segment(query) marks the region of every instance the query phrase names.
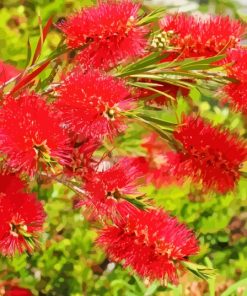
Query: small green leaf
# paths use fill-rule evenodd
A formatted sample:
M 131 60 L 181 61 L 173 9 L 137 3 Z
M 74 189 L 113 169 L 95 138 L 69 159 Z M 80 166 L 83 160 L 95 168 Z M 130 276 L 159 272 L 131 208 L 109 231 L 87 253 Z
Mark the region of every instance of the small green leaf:
M 225 291 L 220 295 L 223 296 L 230 296 L 240 288 L 244 288 L 245 290 L 245 294 L 246 296 L 247 286 L 247 278 L 243 279 L 232 285 Z
M 212 279 L 216 276 L 216 272 L 215 269 L 210 268 L 206 266 L 186 261 L 183 261 L 182 263 L 184 267 L 185 267 L 194 274 L 200 278 L 206 280 Z
M 164 7 L 160 7 L 162 8 L 159 8 L 150 12 L 150 13 L 142 18 L 138 21 L 137 25 L 141 26 L 144 25 L 154 22 L 155 22 L 163 16 L 166 10 Z
M 164 120 L 152 117 L 148 115 L 140 113 L 138 113 L 137 116 L 142 118 L 150 122 L 152 122 L 162 127 L 163 128 L 170 128 L 172 131 L 172 128 L 175 128 L 177 124 L 170 122 L 168 122 Z

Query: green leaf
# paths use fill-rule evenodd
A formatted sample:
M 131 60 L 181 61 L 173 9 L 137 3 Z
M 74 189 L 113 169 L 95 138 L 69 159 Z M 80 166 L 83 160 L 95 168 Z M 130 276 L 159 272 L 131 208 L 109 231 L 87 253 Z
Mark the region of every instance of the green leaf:
M 147 56 L 141 59 L 140 59 L 135 62 L 120 69 L 115 75 L 121 77 L 129 76 L 130 75 L 145 72 L 143 71 L 155 69 L 160 61 L 170 55 L 166 53 L 165 54 L 161 53 L 154 52 Z
M 137 23 L 138 26 L 140 26 L 155 22 L 163 16 L 166 10 L 164 7 L 161 7 L 157 9 L 152 11 L 147 15 L 140 19 Z
M 40 56 L 43 44 L 44 43 L 48 33 L 52 24 L 52 17 L 50 17 L 44 27 L 43 29 L 42 26 L 41 18 L 39 17 L 40 35 L 40 37 L 36 47 L 34 55 L 32 61 L 31 65 L 35 65 L 34 64 L 38 58 Z
M 169 128 L 169 130 L 173 130 L 176 126 L 177 124 L 170 122 L 168 122 L 164 120 L 152 117 L 148 115 L 140 113 L 138 113 L 137 116 L 145 120 L 156 124 L 163 128 Z
M 144 210 L 150 205 L 150 201 L 149 199 L 144 197 L 144 196 L 133 197 L 129 197 L 125 196 L 124 199 L 138 208 L 142 210 Z
M 129 82 L 128 84 L 133 86 L 149 90 L 160 95 L 164 96 L 168 98 L 172 101 L 173 101 L 176 99 L 170 95 L 169 94 L 162 91 L 158 89 L 154 88 L 150 86 L 152 84 L 154 86 L 162 86 L 162 84 L 153 83 L 145 82 Z
M 213 279 L 216 275 L 216 271 L 212 268 L 206 267 L 208 266 L 201 265 L 194 263 L 186 261 L 183 261 L 182 264 L 185 267 L 194 274 L 200 278 L 206 280 Z
M 194 60 L 194 61 L 190 59 L 192 61 L 186 62 L 186 60 L 184 60 L 184 62 L 181 66 L 182 70 L 183 69 L 188 66 L 189 66 L 193 67 L 191 66 L 202 65 L 209 65 L 223 59 L 227 55 L 217 55 L 212 57 L 200 59 Z M 212 68 L 212 65 L 211 66 Z
M 32 53 L 30 41 L 29 37 L 28 39 L 27 44 L 27 55 L 26 62 L 27 60 L 26 65 L 27 66 L 30 64 Z
M 182 66 L 181 69 L 189 71 L 187 70 L 208 70 L 213 68 L 217 68 L 218 67 L 217 65 L 213 65 L 201 63 L 202 64 L 197 63 L 199 64 L 191 64 L 193 65 L 189 64 L 191 65 Z
M 246 278 L 244 279 L 243 279 L 232 285 L 225 291 L 220 295 L 223 296 L 230 296 L 240 288 L 245 288 L 245 294 L 247 290 L 247 278 Z

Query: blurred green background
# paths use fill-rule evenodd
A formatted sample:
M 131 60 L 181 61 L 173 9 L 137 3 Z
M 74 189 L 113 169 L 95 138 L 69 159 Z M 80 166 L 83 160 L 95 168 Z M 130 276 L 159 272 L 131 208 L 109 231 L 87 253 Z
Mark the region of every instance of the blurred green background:
M 208 295 L 247 295 L 247 228 L 246 224 L 247 212 L 247 181 L 242 180 L 237 191 L 224 196 L 214 195 L 203 195 L 185 184 L 182 188 L 171 186 L 158 190 L 151 186 L 142 189 L 155 199 L 157 203 L 194 229 L 198 235 L 201 245 L 201 252 L 193 261 L 217 268 L 217 278 L 207 283 L 189 274 L 181 277 L 181 284 L 177 287 L 172 286 L 162 287 L 155 283 L 148 287 L 139 279 L 128 271 L 106 260 L 102 251 L 95 247 L 93 242 L 96 236 L 96 230 L 84 219 L 79 210 L 73 210 L 72 198 L 73 194 L 60 184 L 33 184 L 33 188 L 44 202 L 48 217 L 42 241 L 41 249 L 32 256 L 24 255 L 12 259 L 0 258 L 0 281 L 15 279 L 19 279 L 21 286 L 30 288 L 35 295 L 76 296 L 82 295 L 99 296 L 114 296 L 189 295 L 193 296 Z M 55 22 L 78 9 L 82 6 L 91 5 L 93 1 L 89 0 L 40 0 L 28 1 L 0 0 L 0 59 L 8 62 L 21 69 L 26 67 L 28 39 L 33 51 L 39 37 L 38 15 L 42 18 L 43 25 L 52 14 Z M 216 123 L 223 123 L 232 130 L 237 129 L 242 135 L 246 133 L 246 127 L 240 116 L 230 113 L 226 107 L 219 108 L 211 98 L 211 94 L 193 89 L 191 95 L 201 114 Z M 236 2 L 225 0 L 219 1 L 204 1 L 198 2 L 194 9 L 203 12 L 227 13 L 235 17 L 245 18 L 244 1 L 242 7 Z M 128 130 L 127 134 L 117 140 L 119 147 L 127 151 L 140 150 L 140 138 L 145 133 L 141 127 L 131 126 Z M 46 56 L 54 50 L 62 38 L 57 29 L 53 27 L 42 50 L 42 55 Z M 180 97 L 176 111 L 176 115 L 188 111 L 190 106 Z M 178 6 L 178 1 L 169 1 L 168 5 L 170 9 L 186 10 L 189 1 L 183 5 Z M 164 111 L 163 117 L 170 120 L 176 120 L 174 112 Z M 156 1 L 156 5 L 162 4 Z

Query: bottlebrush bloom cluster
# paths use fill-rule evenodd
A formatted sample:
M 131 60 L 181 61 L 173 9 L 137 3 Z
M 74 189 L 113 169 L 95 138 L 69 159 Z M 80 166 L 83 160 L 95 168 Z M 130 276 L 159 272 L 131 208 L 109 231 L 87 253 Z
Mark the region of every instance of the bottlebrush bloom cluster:
M 80 53 L 78 58 L 80 62 L 86 65 L 90 65 L 96 68 L 100 68 L 107 69 L 115 65 L 124 60 L 138 57 L 144 55 L 147 44 L 146 35 L 148 31 L 145 26 L 138 26 L 138 11 L 141 6 L 128 0 L 118 1 L 113 0 L 106 3 L 101 2 L 95 7 L 84 9 L 77 13 L 71 16 L 64 22 L 58 25 L 58 26 L 66 36 L 68 47 L 77 48 L 82 46 L 88 44 L 88 47 Z
M 131 96 L 130 91 L 125 85 L 123 81 L 115 78 L 107 74 L 102 73 L 98 70 L 90 70 L 85 73 L 82 67 L 77 67 L 73 70 L 72 70 L 57 89 L 58 99 L 55 103 L 55 105 L 61 112 L 63 120 L 68 129 L 69 130 L 77 134 L 82 135 L 86 138 L 100 139 L 105 136 L 107 136 L 111 138 L 124 131 L 126 127 L 122 113 L 132 108 Z
M 204 188 L 208 190 L 215 190 L 221 193 L 224 193 L 235 188 L 240 176 L 239 168 L 243 162 L 247 160 L 247 144 L 236 136 L 232 134 L 227 130 L 212 126 L 210 123 L 205 122 L 199 117 L 193 117 L 186 117 L 174 133 L 174 137 L 182 146 L 182 150 L 180 153 L 180 163 L 177 168 L 178 175 L 191 177 L 194 182 L 202 182 Z
M 137 190 L 138 181 L 143 175 L 142 167 L 136 159 L 128 158 L 123 158 L 111 167 L 102 171 L 92 171 L 87 175 L 85 177 L 85 189 L 87 198 L 81 200 L 80 205 L 85 205 L 90 208 L 95 216 L 103 216 L 113 217 L 117 215 L 126 216 L 136 208 L 129 202 L 131 200 L 131 196 L 136 196 L 140 195 Z
M 42 225 L 43 225 L 45 216 L 42 205 L 36 198 L 34 194 L 28 194 L 23 191 L 24 185 L 16 176 L 11 174 L 12 175 L 0 175 L 0 254 L 13 256 L 16 252 L 21 253 L 25 251 L 32 252 L 37 242 L 38 235 L 42 230 Z
M 178 282 L 177 273 L 178 269 L 181 269 L 181 262 L 187 260 L 188 256 L 195 255 L 198 251 L 198 244 L 194 234 L 174 218 L 169 217 L 166 213 L 160 210 L 140 211 L 138 210 L 130 214 L 124 219 L 119 219 L 115 221 L 114 225 L 109 226 L 102 230 L 97 242 L 100 246 L 104 248 L 112 261 L 123 263 L 124 267 L 130 267 L 142 277 L 146 278 L 151 281 L 159 279 L 162 282 L 170 281 L 176 284 Z
M 62 164 L 66 163 L 68 155 L 69 147 L 69 139 L 65 132 L 61 126 L 61 121 L 41 97 L 33 93 L 24 93 L 16 99 L 8 96 L 5 101 L 2 109 L 0 109 L 0 153 L 6 155 L 6 163 L 10 171 L 21 172 L 25 172 L 32 175 L 39 169 L 39 166 L 52 165 L 55 160 Z
M 220 53 L 225 52 L 227 48 L 233 48 L 238 46 L 241 38 L 246 32 L 246 26 L 242 25 L 239 21 L 232 20 L 228 17 L 217 16 L 207 17 L 203 18 L 179 13 L 181 14 L 167 15 L 160 22 L 160 27 L 167 35 L 169 45 L 174 47 L 182 57 L 210 57 Z
M 235 49 L 227 51 L 227 57 L 225 61 L 227 72 L 229 77 L 237 81 L 230 83 L 223 87 L 224 97 L 224 101 L 229 102 L 232 109 L 239 111 L 246 115 L 247 115 L 247 49 L 243 48 L 239 48 Z

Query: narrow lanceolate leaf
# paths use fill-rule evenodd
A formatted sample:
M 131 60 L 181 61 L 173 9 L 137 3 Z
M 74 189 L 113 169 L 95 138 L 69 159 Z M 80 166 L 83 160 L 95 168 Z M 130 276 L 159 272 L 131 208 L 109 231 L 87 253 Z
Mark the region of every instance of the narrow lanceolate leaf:
M 138 208 L 142 210 L 144 210 L 149 207 L 151 203 L 150 199 L 149 199 L 144 196 L 133 197 L 129 197 L 125 196 L 124 199 Z
M 212 65 L 212 64 L 221 60 L 227 56 L 225 55 L 219 55 L 211 57 L 207 58 L 194 60 L 190 59 L 183 60 L 185 61 L 181 64 L 180 68 L 183 69 L 195 67 L 198 67 L 198 69 L 200 64 L 201 68 L 203 65 L 207 65 L 212 68 L 216 66 Z
M 32 53 L 31 46 L 29 38 L 28 37 L 27 46 L 27 54 L 26 63 L 26 67 L 30 64 Z
M 156 81 L 170 84 L 190 89 L 191 88 L 194 86 L 193 84 L 184 80 L 182 80 L 179 76 L 179 80 L 177 76 L 176 78 L 175 72 L 174 75 L 172 75 L 159 74 L 153 73 L 155 74 L 145 73 L 141 73 L 143 74 L 138 74 L 132 75 L 129 77 L 140 79 L 147 81 L 152 80 L 153 82 L 157 82 Z M 128 83 L 137 86 L 139 85 L 139 87 L 146 88 L 143 84 L 142 85 L 139 83 L 143 83 L 138 81 L 139 82 L 134 82 Z M 163 92 L 160 94 L 167 96 L 168 96 L 168 94 Z M 156 92 L 160 92 L 159 90 L 155 90 Z
M 141 124 L 143 124 L 145 125 L 151 129 L 159 134 L 159 136 L 167 142 L 168 142 L 170 146 L 175 148 L 175 149 L 179 148 L 177 146 L 177 144 L 174 140 L 171 134 L 174 131 L 168 128 L 167 129 L 163 128 L 160 126 L 152 122 L 140 117 L 136 116 L 133 117 Z
M 57 59 L 52 66 L 52 69 L 50 73 L 47 78 L 46 78 L 42 81 L 40 81 L 40 84 L 36 87 L 36 91 L 40 90 L 41 89 L 45 89 L 45 92 L 50 92 L 52 90 L 52 86 L 51 85 L 56 76 L 57 72 L 59 71 L 59 67 L 60 63 Z
M 181 69 L 186 70 L 207 70 L 215 68 L 219 68 L 218 67 L 217 65 L 213 65 L 200 63 L 201 64 L 197 63 L 199 64 L 194 64 L 181 67 Z
M 143 72 L 149 70 L 155 69 L 160 61 L 170 55 L 166 53 L 164 54 L 163 54 L 155 52 L 137 61 L 136 62 L 126 66 L 126 67 L 121 68 L 117 74 L 116 72 L 116 76 L 120 77 L 124 77 L 128 76 L 132 74 Z
M 166 129 L 173 130 L 173 128 L 175 128 L 177 124 L 169 122 L 166 121 L 161 119 L 155 118 L 146 114 L 138 113 L 137 116 L 147 121 L 154 123 L 158 125 L 162 128 Z
M 183 261 L 182 264 L 183 266 L 197 276 L 202 279 L 207 280 L 214 278 L 216 275 L 216 270 L 203 265 L 201 265 L 194 263 L 186 261 Z
M 150 13 L 142 18 L 138 21 L 137 25 L 141 26 L 151 23 L 155 22 L 161 18 L 161 17 L 165 15 L 164 14 L 166 10 L 166 9 L 162 7 L 160 8 L 159 8 L 150 12 Z
M 21 89 L 25 86 L 32 82 L 45 68 L 49 65 L 50 61 L 46 61 L 46 62 L 42 64 L 42 65 L 32 72 L 23 77 L 22 78 L 15 86 L 10 92 L 10 94 L 13 94 Z
M 16 85 L 12 91 L 10 92 L 12 93 L 19 89 L 19 86 L 20 82 L 22 86 L 26 80 L 28 80 L 33 76 L 32 80 L 35 77 L 44 70 L 50 62 L 65 53 L 69 51 L 68 47 L 64 44 L 63 46 L 62 44 L 63 40 L 61 40 L 60 44 L 57 49 L 50 54 L 47 58 L 27 68 L 23 74 L 21 73 L 7 81 L 2 85 L 0 86 L 0 90 L 4 88 L 6 86 L 13 82 L 18 81 Z M 31 72 L 31 71 L 36 68 L 37 68 L 35 71 Z M 31 74 L 23 75 L 26 73 L 30 73 Z M 81 48 L 83 49 L 87 46 L 85 46 Z M 28 79 L 26 78 L 29 77 Z M 24 84 L 26 85 L 27 83 Z
M 237 282 L 232 285 L 220 295 L 222 296 L 226 296 L 237 295 L 233 292 L 236 292 L 242 288 L 244 289 L 244 293 L 243 296 L 246 295 L 247 287 L 247 278 L 245 278 Z
M 138 82 L 129 82 L 128 84 L 133 86 L 136 87 L 137 87 L 149 90 L 159 95 L 160 95 L 164 96 L 168 98 L 172 101 L 173 101 L 175 100 L 176 99 L 167 93 L 160 90 L 154 87 L 157 86 L 162 86 L 162 84 L 154 83 Z
M 43 44 L 45 41 L 48 33 L 52 24 L 52 17 L 50 17 L 47 22 L 43 29 L 41 29 L 40 36 L 38 43 L 36 47 L 34 55 L 32 61 L 31 65 L 35 65 L 34 64 L 38 58 L 40 56 Z

